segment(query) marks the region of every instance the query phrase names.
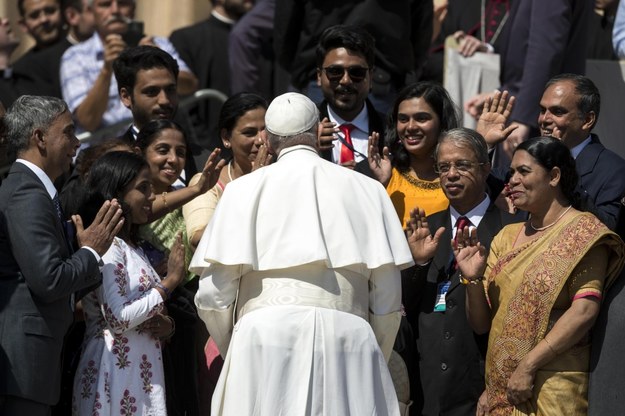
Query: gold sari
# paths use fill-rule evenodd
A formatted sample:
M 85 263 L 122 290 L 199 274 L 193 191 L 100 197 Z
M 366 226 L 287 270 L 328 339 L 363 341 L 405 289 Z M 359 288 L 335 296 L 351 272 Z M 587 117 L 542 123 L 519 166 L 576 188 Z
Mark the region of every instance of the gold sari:
M 570 218 L 561 221 L 538 238 L 516 247 L 512 247 L 524 224 L 515 224 L 505 227 L 493 240 L 489 254 L 486 287 L 492 310 L 492 321 L 486 361 L 486 380 L 489 410 L 489 415 L 579 415 L 587 413 L 587 396 L 589 353 L 589 342 L 587 337 L 568 350 L 563 352 L 536 373 L 532 399 L 520 406 L 513 407 L 506 398 L 507 383 L 519 363 L 545 336 L 556 321 L 572 303 L 574 297 L 592 294 L 600 297 L 602 289 L 612 283 L 623 265 L 623 242 L 590 213 L 580 213 Z

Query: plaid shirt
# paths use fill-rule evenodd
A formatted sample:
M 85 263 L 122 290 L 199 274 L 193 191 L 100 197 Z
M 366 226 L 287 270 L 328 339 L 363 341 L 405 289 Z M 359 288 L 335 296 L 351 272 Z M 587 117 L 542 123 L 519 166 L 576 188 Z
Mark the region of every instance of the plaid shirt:
M 60 78 L 63 98 L 67 103 L 72 114 L 86 97 L 94 84 L 104 64 L 104 52 L 103 43 L 96 32 L 90 39 L 69 48 L 62 57 L 60 72 Z M 132 113 L 124 106 L 119 98 L 117 82 L 114 76 L 112 76 L 108 94 L 108 103 L 99 128 L 104 127 L 126 119 L 132 119 Z M 181 58 L 168 39 L 160 37 L 153 37 L 154 43 L 160 48 L 171 55 L 178 63 L 180 71 L 192 72 Z M 85 129 L 77 123 L 77 132 L 81 132 Z

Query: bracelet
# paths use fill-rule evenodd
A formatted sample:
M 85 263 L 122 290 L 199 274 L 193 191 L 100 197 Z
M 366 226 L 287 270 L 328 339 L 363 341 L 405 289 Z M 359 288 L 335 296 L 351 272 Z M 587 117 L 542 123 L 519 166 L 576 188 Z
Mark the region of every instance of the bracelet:
M 542 339 L 544 340 L 543 341 L 547 344 L 549 348 L 554 354 L 555 355 L 557 356 L 558 355 L 556 351 L 555 350 L 547 339 L 546 337 Z
M 474 279 L 470 279 L 472 280 L 466 278 L 460 274 L 459 275 L 459 279 L 461 284 L 465 285 L 469 284 L 476 285 L 480 282 L 481 282 L 485 279 L 484 276 L 480 276 Z
M 164 337 L 164 338 L 168 339 L 172 337 L 175 333 L 176 328 L 175 326 L 175 322 L 173 318 L 171 316 L 165 315 L 165 318 L 169 321 L 172 328 L 169 334 Z
M 168 300 L 169 299 L 171 298 L 171 290 L 166 287 L 159 282 L 160 283 L 156 283 L 156 287 L 162 290 L 165 294 Z
M 162 200 L 166 210 L 168 211 L 166 212 L 170 212 L 170 210 L 168 206 L 166 197 L 167 193 L 168 192 L 163 192 L 161 195 Z

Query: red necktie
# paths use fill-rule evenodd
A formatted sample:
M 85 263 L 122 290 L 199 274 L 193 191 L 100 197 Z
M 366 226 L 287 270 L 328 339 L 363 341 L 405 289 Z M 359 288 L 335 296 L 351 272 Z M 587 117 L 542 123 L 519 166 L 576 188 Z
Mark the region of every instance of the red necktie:
M 466 216 L 462 216 L 457 219 L 456 226 L 456 232 L 455 236 L 454 241 L 457 241 L 459 233 L 466 227 L 471 225 L 471 223 Z M 457 270 L 457 263 L 454 257 L 453 266 L 453 271 Z
M 467 217 L 463 216 L 462 216 L 457 219 L 456 226 L 456 232 L 455 239 L 457 242 L 458 234 L 458 233 L 462 231 L 465 227 L 470 226 L 471 224 Z
M 351 149 L 342 142 L 339 163 L 342 164 L 346 162 L 354 161 L 354 154 L 353 150 L 353 145 L 351 137 L 351 132 L 355 127 L 351 124 L 344 124 L 339 126 L 339 128 L 343 134 L 345 142 L 351 147 Z

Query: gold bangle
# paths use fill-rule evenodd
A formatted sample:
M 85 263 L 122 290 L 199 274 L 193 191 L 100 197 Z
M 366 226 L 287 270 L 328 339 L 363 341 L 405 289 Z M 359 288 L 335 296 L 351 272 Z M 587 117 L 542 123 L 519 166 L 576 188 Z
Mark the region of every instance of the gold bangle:
M 461 284 L 465 285 L 469 284 L 476 285 L 484 280 L 484 276 L 480 276 L 474 279 L 468 279 L 463 276 L 461 275 L 463 274 L 459 274 L 459 279 Z
M 544 337 L 543 340 L 548 346 L 548 347 L 553 353 L 553 354 L 557 356 L 558 354 L 550 343 L 547 339 L 548 338 Z
M 170 210 L 168 206 L 167 200 L 166 198 L 167 192 L 163 192 L 161 195 L 162 200 L 166 210 L 168 211 L 166 212 L 170 212 Z

